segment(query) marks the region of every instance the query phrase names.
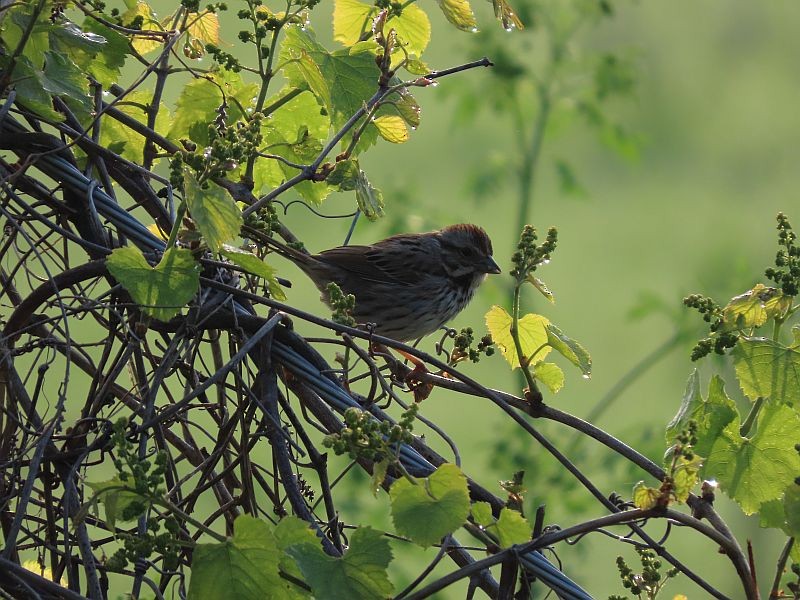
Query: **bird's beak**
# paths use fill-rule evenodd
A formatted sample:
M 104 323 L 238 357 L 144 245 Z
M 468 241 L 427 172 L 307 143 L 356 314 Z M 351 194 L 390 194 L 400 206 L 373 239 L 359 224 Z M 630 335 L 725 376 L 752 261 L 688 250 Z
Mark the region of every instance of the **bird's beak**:
M 500 268 L 490 255 L 487 259 L 486 272 L 493 274 L 499 274 L 502 272 Z

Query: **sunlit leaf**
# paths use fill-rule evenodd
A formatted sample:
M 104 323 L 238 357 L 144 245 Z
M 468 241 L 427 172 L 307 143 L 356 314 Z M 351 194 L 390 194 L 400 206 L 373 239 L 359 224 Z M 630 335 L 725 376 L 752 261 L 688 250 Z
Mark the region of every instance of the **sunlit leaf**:
M 266 280 L 271 297 L 277 300 L 282 301 L 286 299 L 285 293 L 283 291 L 275 276 L 276 271 L 275 268 L 267 264 L 260 258 L 252 253 L 227 244 L 223 244 L 219 249 L 219 253 L 243 269 Z
M 187 16 L 187 32 L 193 37 L 198 39 L 204 44 L 209 44 L 218 45 L 220 41 L 219 32 L 219 20 L 217 14 L 209 11 L 205 11 L 202 13 L 192 13 Z
M 738 411 L 735 404 L 727 395 L 724 389 L 724 381 L 718 376 L 713 376 L 709 384 L 708 397 L 704 400 L 701 394 L 699 375 L 696 369 L 689 378 L 680 408 L 666 428 L 666 440 L 668 444 L 673 444 L 677 435 L 682 431 L 687 429 L 690 421 L 694 421 L 696 425 L 697 443 L 694 448 L 695 452 L 701 456 L 708 456 L 712 448 L 728 426 L 735 421 L 738 425 L 739 419 Z
M 547 326 L 550 321 L 541 315 L 527 314 L 519 319 L 519 337 L 521 349 L 524 357 L 527 361 L 539 361 L 544 359 L 552 349 L 548 342 Z M 487 327 L 499 349 L 513 369 L 520 366 L 514 341 L 511 333 L 512 317 L 502 307 L 494 305 L 485 315 L 485 319 Z
M 741 338 L 733 350 L 736 374 L 742 390 L 752 401 L 759 397 L 769 398 L 774 401 L 795 405 L 800 397 L 800 349 L 785 346 L 768 338 Z
M 509 547 L 515 544 L 521 544 L 530 541 L 531 537 L 532 528 L 525 517 L 517 511 L 504 507 L 501 511 L 496 524 L 496 531 L 499 540 L 500 546 L 504 548 Z
M 360 527 L 350 534 L 350 546 L 341 558 L 330 557 L 318 545 L 304 544 L 289 547 L 286 551 L 295 559 L 305 581 L 310 585 L 315 598 L 322 600 L 368 600 L 391 597 L 393 590 L 393 586 L 388 577 L 387 568 L 392 558 L 389 540 L 380 532 L 368 527 Z
M 468 0 L 438 0 L 439 7 L 448 21 L 462 31 L 476 31 L 477 25 L 473 11 Z
M 800 472 L 800 457 L 794 447 L 797 442 L 800 429 L 800 416 L 788 406 L 774 402 L 767 402 L 762 406 L 755 429 L 756 433 L 751 438 L 743 438 L 739 433 L 739 421 L 738 416 L 720 434 L 711 447 L 702 470 L 702 477 L 716 479 L 722 489 L 737 502 L 747 515 L 757 512 L 763 503 L 780 498 L 786 488 Z
M 185 189 L 185 198 L 190 215 L 203 235 L 210 249 L 215 252 L 220 251 L 224 243 L 233 239 L 239 235 L 243 221 L 241 211 L 232 198 L 220 187 L 213 183 L 206 183 L 205 187 L 198 183 L 193 173 L 187 170 L 184 175 Z
M 226 121 L 229 126 L 244 117 L 242 110 L 249 108 L 258 91 L 256 84 L 243 82 L 241 75 L 225 70 L 210 72 L 190 82 L 184 86 L 178 98 L 174 112 L 174 119 L 167 137 L 177 142 L 182 137 L 187 137 L 202 147 L 208 145 L 209 140 L 208 127 L 216 119 L 220 105 L 227 99 Z
M 776 315 L 780 316 L 784 311 L 786 297 L 779 289 L 767 287 L 762 284 L 758 284 L 747 292 L 733 298 L 723 309 L 724 330 L 735 330 L 759 327 L 765 323 L 769 317 Z M 789 306 L 792 299 L 789 297 Z
M 140 251 L 136 247 L 127 246 L 114 250 L 107 260 L 107 265 L 110 273 L 130 294 L 133 299 L 145 313 L 161 321 L 166 321 L 178 313 L 183 306 L 194 296 L 199 286 L 199 265 L 189 250 L 177 248 L 169 248 L 155 267 L 151 267 Z
M 643 481 L 639 481 L 634 487 L 632 497 L 635 507 L 646 510 L 656 507 L 661 496 L 661 493 L 659 489 L 647 486 Z
M 485 527 L 494 523 L 495 521 L 493 515 L 491 506 L 488 502 L 480 501 L 473 504 L 471 508 L 471 512 L 473 519 L 477 524 Z
M 139 0 L 133 6 L 132 2 L 128 10 L 120 16 L 124 24 L 129 24 L 137 17 L 142 16 L 141 31 L 155 31 L 162 32 L 166 29 L 159 21 L 156 14 L 147 2 Z M 146 54 L 162 46 L 162 41 L 149 37 L 135 36 L 132 42 L 134 49 L 141 54 Z
M 548 343 L 558 352 L 579 368 L 585 377 L 587 378 L 591 375 L 592 365 L 591 357 L 586 349 L 578 342 L 568 336 L 556 326 L 549 322 L 546 326 L 548 339 Z
M 372 22 L 377 13 L 377 8 L 373 5 L 356 0 L 335 0 L 334 5 L 333 17 L 334 39 L 347 46 L 351 46 L 360 40 L 364 32 L 371 32 Z
M 685 502 L 692 491 L 699 481 L 698 473 L 702 465 L 702 458 L 696 454 L 692 460 L 688 460 L 683 457 L 679 458 L 673 474 L 673 481 L 674 487 L 673 492 L 678 502 Z
M 559 392 L 563 386 L 565 378 L 563 370 L 557 365 L 553 363 L 543 362 L 537 362 L 534 366 L 533 373 L 536 380 L 542 383 L 554 394 Z
M 444 464 L 426 479 L 419 479 L 414 483 L 404 478 L 396 480 L 389 489 L 393 522 L 398 533 L 408 537 L 421 546 L 426 547 L 434 544 L 461 526 L 466 520 L 470 510 L 470 505 L 466 478 L 459 468 L 451 464 Z
M 299 598 L 305 597 L 297 587 L 280 576 L 278 566 L 281 554 L 270 526 L 265 522 L 248 515 L 241 515 L 235 520 L 233 537 L 222 543 L 198 544 L 193 551 L 192 571 L 188 594 L 188 600 L 215 600 L 221 598 L 236 598 L 240 600 L 271 600 Z
M 374 119 L 373 122 L 382 138 L 392 143 L 403 143 L 409 140 L 409 132 L 404 119 L 398 116 L 384 115 Z

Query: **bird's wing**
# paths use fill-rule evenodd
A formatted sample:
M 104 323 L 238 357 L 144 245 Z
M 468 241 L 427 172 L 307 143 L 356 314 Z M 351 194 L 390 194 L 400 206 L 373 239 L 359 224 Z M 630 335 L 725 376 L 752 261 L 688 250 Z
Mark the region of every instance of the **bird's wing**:
M 378 283 L 390 283 L 396 285 L 412 285 L 421 281 L 423 276 L 422 271 L 409 264 L 408 252 L 402 247 L 393 248 L 381 247 L 375 246 L 347 246 L 334 248 L 321 252 L 318 256 L 321 260 L 329 262 L 366 280 Z

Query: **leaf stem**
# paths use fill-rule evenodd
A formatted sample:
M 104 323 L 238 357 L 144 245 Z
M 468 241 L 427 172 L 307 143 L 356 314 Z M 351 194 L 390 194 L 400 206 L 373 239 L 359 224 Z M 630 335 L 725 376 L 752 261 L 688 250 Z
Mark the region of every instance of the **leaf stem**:
M 743 437 L 747 437 L 751 430 L 756 420 L 764 401 L 764 397 L 758 397 L 751 408 L 745 420 L 740 427 L 739 433 Z

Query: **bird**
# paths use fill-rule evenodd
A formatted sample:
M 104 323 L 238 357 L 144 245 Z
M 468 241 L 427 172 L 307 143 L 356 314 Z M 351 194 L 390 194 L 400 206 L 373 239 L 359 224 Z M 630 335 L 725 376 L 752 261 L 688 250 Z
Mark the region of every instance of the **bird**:
M 472 224 L 454 224 L 432 232 L 398 234 L 368 245 L 349 245 L 332 248 L 316 254 L 308 254 L 290 247 L 270 237 L 265 240 L 276 251 L 293 262 L 311 279 L 322 294 L 323 301 L 330 306 L 327 287 L 332 281 L 343 291 L 356 297 L 352 315 L 359 326 L 373 325 L 373 333 L 402 342 L 417 340 L 437 330 L 451 320 L 464 309 L 488 274 L 497 274 L 502 271 L 493 258 L 491 240 L 483 228 Z

